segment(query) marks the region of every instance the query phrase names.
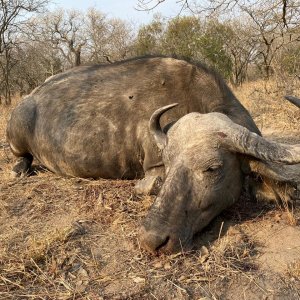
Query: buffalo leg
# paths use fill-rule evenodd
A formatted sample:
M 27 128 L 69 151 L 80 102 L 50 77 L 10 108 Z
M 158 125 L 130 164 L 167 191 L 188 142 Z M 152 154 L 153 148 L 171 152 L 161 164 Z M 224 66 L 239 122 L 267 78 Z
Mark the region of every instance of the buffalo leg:
M 154 168 L 146 172 L 145 173 L 145 177 L 137 182 L 135 186 L 135 193 L 137 194 L 150 195 L 157 195 L 162 185 L 164 177 L 164 167 L 157 167 L 159 168 Z
M 33 160 L 33 156 L 30 154 L 28 154 L 24 156 L 19 158 L 18 159 L 12 170 L 12 177 L 20 177 L 30 173 L 31 166 Z

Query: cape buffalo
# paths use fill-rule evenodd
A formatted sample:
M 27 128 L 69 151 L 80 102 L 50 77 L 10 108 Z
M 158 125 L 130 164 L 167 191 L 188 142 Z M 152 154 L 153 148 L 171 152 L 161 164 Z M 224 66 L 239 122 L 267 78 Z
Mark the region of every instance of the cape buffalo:
M 214 72 L 202 65 L 168 57 L 148 57 L 134 59 L 109 65 L 81 66 L 52 77 L 26 97 L 13 112 L 7 126 L 7 139 L 14 154 L 19 158 L 12 172 L 17 176 L 27 173 L 34 157 L 42 164 L 52 171 L 61 175 L 94 178 L 141 178 L 136 187 L 137 192 L 156 193 L 166 174 L 166 180 L 154 205 L 142 228 L 141 239 L 145 248 L 151 251 L 176 251 L 181 244 L 188 243 L 192 235 L 201 229 L 215 215 L 238 198 L 245 174 L 255 172 L 264 178 L 255 188 L 255 194 L 264 194 L 264 181 L 268 179 L 268 185 L 274 193 L 283 197 L 294 197 L 293 187 L 297 174 L 280 166 L 267 164 L 266 160 L 285 161 L 286 150 L 274 160 L 271 153 L 277 149 L 273 144 L 268 144 L 261 156 L 257 155 L 256 144 L 265 139 L 254 140 L 251 151 L 236 150 L 233 142 L 223 145 L 218 139 L 212 138 L 210 132 L 215 136 L 215 127 L 209 128 L 215 121 L 221 140 L 227 140 L 227 127 L 237 126 L 243 130 L 255 133 L 255 137 L 259 137 L 260 133 L 250 115 L 236 98 L 222 79 Z M 164 109 L 158 111 L 151 120 L 151 131 L 148 126 L 149 120 L 155 110 L 178 101 L 178 107 L 171 110 L 159 118 Z M 205 161 L 206 167 L 200 163 L 201 157 L 205 158 L 211 150 L 212 160 Z M 288 182 L 292 187 L 286 192 L 279 183 Z M 202 179 L 200 172 L 219 175 L 206 176 L 207 180 Z M 225 184 L 218 184 L 217 178 L 224 178 Z M 191 112 L 197 112 L 203 114 L 194 114 L 183 117 Z M 198 116 L 205 121 L 198 123 Z M 239 136 L 233 135 L 232 142 Z M 293 162 L 290 156 L 287 162 Z M 211 111 L 219 113 L 211 115 Z M 163 130 L 159 130 L 161 122 Z M 219 130 L 224 125 L 224 131 Z M 201 129 L 202 124 L 206 130 Z M 255 159 L 249 159 L 252 155 Z

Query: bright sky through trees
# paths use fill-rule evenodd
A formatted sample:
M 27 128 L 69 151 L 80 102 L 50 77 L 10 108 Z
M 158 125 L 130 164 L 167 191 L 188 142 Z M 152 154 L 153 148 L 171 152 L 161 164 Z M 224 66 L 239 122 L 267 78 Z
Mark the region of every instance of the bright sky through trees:
M 90 7 L 94 7 L 106 14 L 110 17 L 116 17 L 120 18 L 124 20 L 132 21 L 138 25 L 148 23 L 152 18 L 154 13 L 160 13 L 164 16 L 169 17 L 173 17 L 177 15 L 180 10 L 180 4 L 176 3 L 178 0 L 169 0 L 162 3 L 155 9 L 149 12 L 143 11 L 139 11 L 135 8 L 137 8 L 138 0 L 54 0 L 51 6 L 52 9 L 59 8 L 72 9 L 85 10 Z

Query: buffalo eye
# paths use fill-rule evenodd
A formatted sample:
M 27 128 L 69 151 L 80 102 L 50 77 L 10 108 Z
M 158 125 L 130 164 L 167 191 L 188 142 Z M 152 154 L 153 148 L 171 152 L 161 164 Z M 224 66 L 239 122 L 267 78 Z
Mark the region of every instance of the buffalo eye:
M 219 164 L 215 164 L 211 165 L 204 170 L 202 171 L 205 172 L 214 172 L 221 169 L 222 165 L 221 163 Z

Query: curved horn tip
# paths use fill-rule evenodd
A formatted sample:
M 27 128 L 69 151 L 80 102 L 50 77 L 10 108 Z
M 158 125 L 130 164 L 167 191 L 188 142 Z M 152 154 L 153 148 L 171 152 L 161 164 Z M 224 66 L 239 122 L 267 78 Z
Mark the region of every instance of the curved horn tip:
M 161 117 L 161 115 L 165 113 L 165 112 L 178 105 L 178 103 L 174 103 L 172 104 L 171 104 L 158 108 L 152 115 L 150 119 L 150 128 L 152 124 L 152 122 L 153 120 Z
M 179 105 L 179 103 L 174 103 L 170 104 L 164 107 L 167 108 L 172 108 Z
M 153 114 L 153 116 L 156 112 L 160 112 L 163 113 L 172 108 L 179 105 L 177 104 L 179 103 L 174 103 L 158 108 Z
M 165 112 L 178 105 L 178 103 L 172 103 L 174 104 L 167 105 L 160 108 L 155 111 L 152 115 L 149 122 L 149 127 L 150 131 L 154 137 L 155 140 L 157 145 L 160 149 L 164 149 L 167 143 L 167 139 L 166 135 L 161 128 L 160 123 L 160 118 Z
M 300 99 L 296 97 L 287 95 L 283 97 L 285 98 L 285 99 L 289 101 L 296 106 L 300 108 Z

